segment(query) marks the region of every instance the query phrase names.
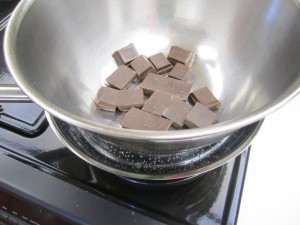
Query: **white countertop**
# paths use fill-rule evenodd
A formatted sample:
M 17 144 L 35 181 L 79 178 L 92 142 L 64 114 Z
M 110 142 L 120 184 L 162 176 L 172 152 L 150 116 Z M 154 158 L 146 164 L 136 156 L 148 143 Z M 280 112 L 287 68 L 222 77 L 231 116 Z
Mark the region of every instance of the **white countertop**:
M 298 96 L 286 105 L 266 118 L 259 132 L 253 141 L 250 156 L 244 189 L 240 209 L 238 221 L 237 225 L 265 225 L 300 224 L 300 130 L 300 96 Z

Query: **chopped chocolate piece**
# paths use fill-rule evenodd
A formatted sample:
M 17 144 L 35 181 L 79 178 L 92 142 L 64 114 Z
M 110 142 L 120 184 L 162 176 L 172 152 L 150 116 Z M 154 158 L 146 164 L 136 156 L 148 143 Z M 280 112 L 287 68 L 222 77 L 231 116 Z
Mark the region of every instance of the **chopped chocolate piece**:
M 193 106 L 177 98 L 172 98 L 171 102 L 169 104 L 165 109 L 162 114 L 163 116 L 172 121 L 173 121 L 173 125 L 178 128 L 181 128 L 184 124 L 185 119 L 187 115 L 193 108 Z
M 151 63 L 145 56 L 141 55 L 139 56 L 131 62 L 131 64 L 132 68 L 136 71 L 136 75 L 137 74 L 140 81 L 144 80 L 148 73 L 153 72 L 157 72 Z
M 192 71 L 188 66 L 178 63 L 176 63 L 176 64 L 169 74 L 169 77 L 175 78 L 181 80 L 187 80 L 187 78 L 188 78 Z
M 221 104 L 207 87 L 203 87 L 192 92 L 190 95 L 191 100 L 195 103 L 198 102 L 200 103 L 211 110 L 216 110 L 220 108 Z
M 120 111 L 128 111 L 130 108 L 135 107 L 141 108 L 143 106 L 144 102 L 144 97 L 143 90 L 139 89 L 130 89 L 126 90 L 121 90 L 118 92 L 117 101 L 117 107 L 118 107 Z
M 104 86 L 99 89 L 98 94 L 96 101 L 96 107 L 99 109 L 101 109 L 109 111 L 115 111 L 117 106 L 117 96 L 119 91 L 115 89 L 108 87 L 104 87 Z
M 193 54 L 193 52 L 187 50 L 179 47 L 177 46 L 172 46 L 168 56 L 168 60 L 172 63 L 174 64 L 177 63 L 181 63 L 186 65 L 190 67 L 191 67 L 196 58 L 195 54 Z
M 154 92 L 150 97 L 146 103 L 144 105 L 142 109 L 144 111 L 146 111 L 156 115 L 161 116 L 164 110 L 168 105 L 173 97 L 173 96 L 164 93 L 158 92 Z
M 162 75 L 167 73 L 171 71 L 173 67 L 172 65 L 162 53 L 159 53 L 154 55 L 150 57 L 149 58 L 149 59 L 154 66 L 158 74 Z
M 187 99 L 192 87 L 192 84 L 186 81 L 183 81 L 168 77 L 157 75 L 158 74 L 149 73 L 145 80 L 140 84 L 140 88 L 141 88 L 145 91 L 143 92 L 150 94 L 154 92 L 154 91 L 158 91 L 164 93 L 177 97 L 183 100 L 187 100 Z
M 108 84 L 118 89 L 123 89 L 127 87 L 134 79 L 136 75 L 135 71 L 123 65 L 122 65 L 116 69 L 106 80 Z
M 186 117 L 185 124 L 186 125 L 190 128 L 195 128 L 204 127 L 212 124 L 216 121 L 217 117 L 217 114 L 204 106 L 197 102 L 193 108 L 190 112 Z
M 126 128 L 140 130 L 149 130 L 164 131 L 169 129 L 172 123 L 173 122 L 169 120 L 152 114 L 135 108 L 131 108 L 124 116 L 121 120 L 120 123 L 123 128 Z
M 129 44 L 129 45 L 124 47 L 117 51 L 112 54 L 114 55 L 112 55 L 116 62 L 118 66 L 123 65 L 129 65 L 135 58 L 139 56 L 139 55 L 134 45 L 133 44 Z

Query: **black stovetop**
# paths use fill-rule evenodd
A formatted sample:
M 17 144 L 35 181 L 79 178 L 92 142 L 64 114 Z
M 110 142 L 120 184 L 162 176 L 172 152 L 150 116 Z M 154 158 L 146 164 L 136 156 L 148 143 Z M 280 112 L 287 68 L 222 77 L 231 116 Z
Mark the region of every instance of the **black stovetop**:
M 1 188 L 3 193 L 13 193 L 14 197 L 19 197 L 34 204 L 41 211 L 50 213 L 55 213 L 66 221 L 81 223 L 89 221 L 93 223 L 93 218 L 99 221 L 94 224 L 130 224 L 134 222 L 138 224 L 236 224 L 238 212 L 250 149 L 245 150 L 239 157 L 220 167 L 186 183 L 174 185 L 145 186 L 116 176 L 96 168 L 81 160 L 67 149 L 60 141 L 49 126 L 42 109 L 33 103 L 0 103 L 0 161 L 8 162 L 0 165 L 0 208 L 1 206 Z M 88 201 L 84 209 L 88 211 L 74 216 L 76 206 L 71 203 L 74 199 L 65 198 L 61 196 L 63 183 L 70 184 L 76 193 L 87 193 L 91 196 L 90 205 Z M 9 15 L 17 1 L 0 1 L 0 42 L 3 43 L 4 29 Z M 2 51 L 0 51 L 0 84 L 16 84 L 6 67 Z M 2 205 L 0 209 L 0 221 L 10 221 L 3 219 L 5 213 L 12 213 L 19 218 L 19 224 L 29 224 L 33 222 L 21 216 L 15 211 L 9 211 L 10 208 Z M 102 199 L 103 212 L 91 202 L 98 198 Z M 110 219 L 102 220 L 106 213 L 105 208 L 114 213 L 109 215 Z M 30 178 L 30 185 L 21 182 L 24 177 Z M 45 186 L 41 187 L 41 183 L 46 184 L 51 181 L 51 190 Z M 51 192 L 51 199 L 59 199 L 53 203 L 49 198 Z M 39 189 L 47 189 L 46 194 Z M 52 224 L 49 219 L 45 224 Z M 60 181 L 54 183 L 53 179 Z M 36 177 L 31 175 L 36 173 Z M 14 179 L 15 175 L 19 179 Z M 77 198 L 74 193 L 73 198 Z M 124 213 L 128 209 L 128 214 Z

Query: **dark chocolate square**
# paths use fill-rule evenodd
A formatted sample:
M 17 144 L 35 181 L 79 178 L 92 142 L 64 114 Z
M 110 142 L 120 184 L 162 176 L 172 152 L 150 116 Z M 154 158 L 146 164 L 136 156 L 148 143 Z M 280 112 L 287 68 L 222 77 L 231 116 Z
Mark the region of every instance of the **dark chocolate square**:
M 150 57 L 149 58 L 150 62 L 153 64 L 158 74 L 162 75 L 167 73 L 171 71 L 173 67 L 172 65 L 162 53 L 159 53 L 154 55 Z
M 205 127 L 211 125 L 215 122 L 217 118 L 217 114 L 206 107 L 197 102 L 193 108 L 188 114 L 186 117 L 185 124 L 187 126 L 190 128 L 196 128 Z
M 189 76 L 192 72 L 191 68 L 185 65 L 180 63 L 176 63 L 174 67 L 171 71 L 168 76 L 174 78 L 181 80 L 187 80 Z
M 131 62 L 131 66 L 135 71 L 140 81 L 144 80 L 148 73 L 152 72 L 156 72 L 155 68 L 154 67 L 151 63 L 145 56 L 141 55 L 139 56 Z
M 144 105 L 142 109 L 144 111 L 146 111 L 156 115 L 161 116 L 164 110 L 168 105 L 173 97 L 173 96 L 164 93 L 158 92 L 154 92 L 147 101 Z
M 181 48 L 177 46 L 172 46 L 168 56 L 168 60 L 174 64 L 174 65 L 177 63 L 181 63 L 190 67 L 191 67 L 196 58 L 196 55 L 192 52 L 188 50 Z
M 123 117 L 120 122 L 121 126 L 124 128 L 140 130 L 150 130 L 161 131 L 165 131 L 169 129 L 172 123 L 173 122 L 169 120 L 155 115 L 138 109 L 136 108 L 131 108 Z
M 140 108 L 143 106 L 144 102 L 144 97 L 143 90 L 139 89 L 128 89 L 126 90 L 121 90 L 118 92 L 117 101 L 117 106 L 120 111 L 128 111 L 130 108 L 135 107 Z
M 184 124 L 184 122 L 188 113 L 192 110 L 193 106 L 177 98 L 172 98 L 172 99 L 169 104 L 165 109 L 162 114 L 162 116 L 173 121 L 173 125 L 178 128 L 181 128 Z
M 123 65 L 122 65 L 116 69 L 106 80 L 107 83 L 112 86 L 118 89 L 123 89 L 127 87 L 134 79 L 136 75 L 135 71 Z
M 96 101 L 96 107 L 99 109 L 101 109 L 109 111 L 115 111 L 117 106 L 117 100 L 118 90 L 108 87 L 107 87 L 104 86 L 99 89 L 98 94 Z
M 119 50 L 114 52 L 113 55 L 112 55 L 116 62 L 118 66 L 123 65 L 129 65 L 135 58 L 139 56 L 139 55 L 135 47 L 131 42 L 129 45 L 124 47 Z
M 190 98 L 194 103 L 198 102 L 211 110 L 216 110 L 220 108 L 221 104 L 213 94 L 207 87 L 203 87 L 194 91 L 190 94 Z
M 145 80 L 140 84 L 140 88 L 142 88 L 143 89 L 145 93 L 151 94 L 155 91 L 157 91 L 168 94 L 174 96 L 183 100 L 187 100 L 188 97 L 192 87 L 192 84 L 186 81 L 183 81 L 172 78 L 159 75 L 151 73 L 149 73 Z

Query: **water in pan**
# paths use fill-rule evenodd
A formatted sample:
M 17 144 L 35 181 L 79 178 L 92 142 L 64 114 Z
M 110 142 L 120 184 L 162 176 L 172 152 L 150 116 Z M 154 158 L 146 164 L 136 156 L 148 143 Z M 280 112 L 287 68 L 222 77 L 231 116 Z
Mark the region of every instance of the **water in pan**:
M 231 153 L 253 134 L 259 125 L 259 123 L 252 124 L 217 142 L 207 146 L 200 148 L 189 149 L 185 151 L 175 153 L 173 152 L 169 154 L 155 152 L 155 150 L 151 153 L 147 152 L 147 154 L 139 152 L 135 152 L 104 140 L 100 138 L 95 134 L 77 127 L 73 126 L 58 119 L 53 118 L 57 128 L 65 140 L 72 144 L 72 150 L 78 153 L 83 154 L 89 158 L 97 161 L 97 163 L 116 169 L 137 174 L 145 174 L 158 175 L 175 174 L 192 171 L 209 165 L 225 157 Z
M 185 151 L 176 152 L 167 154 L 167 153 L 162 154 L 155 151 L 146 155 L 141 152 L 137 153 L 129 150 L 131 149 L 125 149 L 111 142 L 100 139 L 93 135 L 90 135 L 90 132 L 80 129 L 83 138 L 101 154 L 105 155 L 108 158 L 119 163 L 125 164 L 139 168 L 146 167 L 144 168 L 151 167 L 170 168 L 177 167 L 178 165 L 187 167 L 191 166 L 195 162 L 202 160 L 209 156 L 215 151 L 223 144 L 227 141 L 228 137 L 225 138 L 219 141 L 201 148 L 186 149 Z

